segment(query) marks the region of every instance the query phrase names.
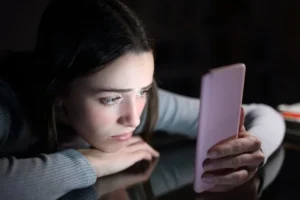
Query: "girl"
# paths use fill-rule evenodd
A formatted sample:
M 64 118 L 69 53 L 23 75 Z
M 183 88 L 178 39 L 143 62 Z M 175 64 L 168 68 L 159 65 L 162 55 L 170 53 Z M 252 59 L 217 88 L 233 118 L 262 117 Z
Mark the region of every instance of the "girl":
M 121 171 L 141 160 L 150 160 L 160 155 L 147 142 L 153 129 L 166 131 L 172 133 L 182 133 L 191 138 L 196 138 L 199 104 L 199 100 L 176 95 L 163 90 L 157 90 L 154 78 L 154 65 L 153 50 L 146 33 L 137 17 L 123 4 L 116 0 L 56 0 L 49 5 L 44 13 L 38 31 L 36 48 L 33 54 L 29 56 L 6 59 L 5 66 L 7 71 L 2 73 L 2 80 L 0 86 L 0 164 L 0 192 L 3 199 L 56 199 L 72 190 L 90 186 L 95 183 L 97 178 Z M 262 105 L 245 105 L 245 125 L 249 133 L 245 129 L 241 129 L 240 138 L 225 142 L 212 148 L 208 153 L 208 159 L 205 165 L 207 172 L 203 177 L 205 181 L 217 183 L 213 191 L 224 191 L 240 185 L 251 178 L 264 159 L 269 157 L 281 143 L 284 133 L 284 124 L 282 119 L 272 108 Z M 212 173 L 225 168 L 236 168 L 233 172 L 223 175 Z M 142 138 L 132 134 L 141 133 Z

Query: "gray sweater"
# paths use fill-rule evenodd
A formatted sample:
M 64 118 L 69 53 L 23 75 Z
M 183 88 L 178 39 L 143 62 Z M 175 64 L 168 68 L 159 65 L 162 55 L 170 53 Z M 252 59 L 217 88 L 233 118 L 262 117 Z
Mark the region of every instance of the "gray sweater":
M 20 109 L 16 96 L 6 83 L 0 81 L 0 155 L 7 155 L 0 157 L 0 193 L 1 199 L 9 200 L 22 199 L 26 200 L 47 199 L 57 199 L 70 191 L 91 186 L 96 182 L 96 175 L 92 168 L 84 156 L 74 149 L 67 149 L 51 154 L 43 154 L 31 158 L 17 159 L 14 153 L 22 152 L 26 152 L 29 146 L 35 143 L 36 139 L 30 133 L 30 129 L 19 111 Z M 165 131 L 171 134 L 182 134 L 191 138 L 196 138 L 197 134 L 199 103 L 199 99 L 182 96 L 160 89 L 159 92 L 159 117 L 156 130 L 160 130 Z M 248 131 L 257 137 L 262 141 L 262 149 L 265 155 L 266 159 L 278 148 L 284 138 L 285 127 L 283 119 L 275 110 L 268 106 L 260 104 L 252 104 L 250 105 L 244 105 L 245 115 L 245 124 Z

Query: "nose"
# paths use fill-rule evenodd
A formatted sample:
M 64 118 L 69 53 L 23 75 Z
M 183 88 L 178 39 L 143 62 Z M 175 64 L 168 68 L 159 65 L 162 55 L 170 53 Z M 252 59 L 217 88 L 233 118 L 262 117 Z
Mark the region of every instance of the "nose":
M 119 119 L 119 123 L 125 126 L 127 126 L 135 128 L 140 124 L 140 116 L 138 106 L 136 101 L 130 101 L 132 102 L 128 102 L 125 106 L 124 104 L 123 113 Z

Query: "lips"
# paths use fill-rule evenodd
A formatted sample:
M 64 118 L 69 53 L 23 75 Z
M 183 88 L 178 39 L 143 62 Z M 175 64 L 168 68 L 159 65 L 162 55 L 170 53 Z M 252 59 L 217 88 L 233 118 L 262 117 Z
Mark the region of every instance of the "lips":
M 117 141 L 124 142 L 122 141 L 127 141 L 128 140 L 132 137 L 133 133 L 132 132 L 130 133 L 126 133 L 113 136 L 111 138 Z

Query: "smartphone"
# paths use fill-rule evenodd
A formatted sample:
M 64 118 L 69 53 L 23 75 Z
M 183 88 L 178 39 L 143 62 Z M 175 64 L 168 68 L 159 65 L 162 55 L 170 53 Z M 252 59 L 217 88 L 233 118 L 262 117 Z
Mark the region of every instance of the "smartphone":
M 238 137 L 239 125 L 243 95 L 245 76 L 246 68 L 244 64 L 238 63 L 213 69 L 211 70 L 201 78 L 200 106 L 199 113 L 199 122 L 196 149 L 194 183 L 194 192 L 200 193 L 210 189 L 215 186 L 202 181 L 202 176 L 204 172 L 203 167 L 203 163 L 207 158 L 207 153 L 210 148 L 216 144 L 224 140 L 234 136 Z

